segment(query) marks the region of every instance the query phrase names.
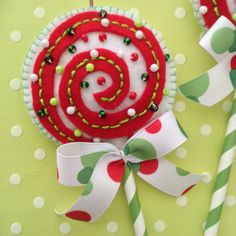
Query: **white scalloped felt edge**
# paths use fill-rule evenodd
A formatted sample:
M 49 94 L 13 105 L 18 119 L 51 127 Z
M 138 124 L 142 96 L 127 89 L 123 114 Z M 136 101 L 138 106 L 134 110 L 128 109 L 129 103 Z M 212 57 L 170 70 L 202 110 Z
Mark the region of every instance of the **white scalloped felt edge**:
M 204 32 L 205 32 L 209 29 L 206 26 L 206 24 L 204 19 L 201 13 L 200 13 L 199 9 L 201 6 L 199 0 L 192 0 L 192 4 L 194 11 L 194 15 L 198 22 Z
M 137 19 L 137 15 L 129 11 L 122 10 L 114 7 L 100 7 L 92 7 L 76 9 L 57 17 L 44 28 L 33 43 L 27 54 L 27 55 L 23 64 L 22 83 L 22 87 L 24 95 L 24 101 L 34 124 L 38 127 L 39 131 L 50 139 L 59 144 L 61 143 L 45 129 L 40 122 L 33 108 L 31 90 L 31 82 L 29 78 L 30 74 L 32 74 L 34 63 L 38 55 L 44 47 L 40 44 L 43 39 L 47 39 L 54 30 L 58 26 L 66 20 L 79 13 L 91 10 L 99 11 L 103 9 L 109 12 L 128 17 L 133 20 Z M 165 86 L 169 91 L 168 97 L 164 95 L 161 103 L 160 108 L 157 113 L 159 115 L 164 113 L 172 109 L 177 91 L 176 78 L 176 68 L 174 63 L 173 58 L 166 47 L 161 33 L 152 28 L 149 24 L 142 20 L 144 26 L 148 28 L 152 31 L 159 43 L 164 54 L 170 54 L 170 59 L 166 63 L 166 82 Z

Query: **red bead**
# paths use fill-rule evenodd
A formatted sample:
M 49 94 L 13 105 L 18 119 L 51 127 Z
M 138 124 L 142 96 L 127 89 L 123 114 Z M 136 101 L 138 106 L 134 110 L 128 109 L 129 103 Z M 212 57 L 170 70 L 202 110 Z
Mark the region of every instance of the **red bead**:
M 132 53 L 130 57 L 131 60 L 133 61 L 137 61 L 139 57 L 138 53 Z
M 132 101 L 133 100 L 135 99 L 137 95 L 136 92 L 130 92 L 129 97 Z
M 81 38 L 84 42 L 88 42 L 88 36 L 86 34 L 82 34 L 81 37 Z
M 106 33 L 102 32 L 103 33 L 99 33 L 99 39 L 102 43 L 103 42 L 107 40 L 107 36 Z
M 106 79 L 102 76 L 101 76 L 97 78 L 97 83 L 100 85 L 104 85 L 106 83 Z

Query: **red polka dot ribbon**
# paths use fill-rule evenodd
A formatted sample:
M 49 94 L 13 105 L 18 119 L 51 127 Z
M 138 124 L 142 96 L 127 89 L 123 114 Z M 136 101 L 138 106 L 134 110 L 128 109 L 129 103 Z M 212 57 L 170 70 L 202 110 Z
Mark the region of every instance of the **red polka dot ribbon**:
M 57 153 L 58 180 L 61 184 L 69 186 L 77 186 L 86 185 L 82 194 L 68 211 L 63 213 L 59 213 L 76 220 L 87 221 L 95 221 L 102 215 L 112 202 L 124 178 L 125 168 L 128 168 L 139 176 L 145 181 L 156 188 L 168 194 L 175 196 L 179 196 L 185 193 L 201 179 L 201 175 L 192 174 L 176 166 L 163 158 L 162 157 L 176 148 L 186 141 L 186 136 L 176 120 L 173 113 L 169 111 L 139 131 L 127 141 L 122 150 L 111 144 L 105 143 L 91 143 L 81 142 L 64 144 L 58 148 Z

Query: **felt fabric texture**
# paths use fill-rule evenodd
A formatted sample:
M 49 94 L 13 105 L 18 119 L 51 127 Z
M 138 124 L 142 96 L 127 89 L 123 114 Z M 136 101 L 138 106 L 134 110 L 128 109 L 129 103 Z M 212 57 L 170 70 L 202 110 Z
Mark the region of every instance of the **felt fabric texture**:
M 199 8 L 202 6 L 206 6 L 208 9 L 208 11 L 204 14 L 199 17 L 202 17 L 204 19 L 204 23 L 207 28 L 209 29 L 219 17 L 220 16 L 222 15 L 226 17 L 232 21 L 232 23 L 236 24 L 232 17 L 232 14 L 235 13 L 235 2 L 234 2 L 230 0 L 219 0 L 215 1 L 211 0 L 196 0 L 198 1 L 193 0 L 193 3 L 198 5 L 198 9 Z M 202 13 L 198 13 L 196 14 L 200 14 Z M 196 11 L 198 11 L 197 8 Z
M 106 19 L 109 23 L 108 27 L 104 27 L 98 10 L 89 10 L 68 18 L 53 30 L 49 37 L 49 46 L 40 52 L 34 64 L 33 74 L 38 75 L 39 79 L 31 84 L 33 109 L 37 115 L 38 111 L 45 110 L 45 116 L 38 115 L 38 120 L 49 133 L 60 142 L 64 143 L 74 141 L 91 141 L 94 136 L 101 138 L 115 138 L 128 137 L 143 126 L 154 117 L 155 112 L 151 108 L 152 104 L 161 107 L 163 92 L 167 83 L 169 75 L 167 64 L 166 55 L 153 33 L 150 29 L 144 26 L 136 27 L 134 21 L 128 17 L 108 12 Z M 117 40 L 131 40 L 128 44 L 124 42 L 121 48 L 124 54 L 131 43 L 135 47 L 142 58 L 136 62 L 138 58 L 132 63 L 141 64 L 137 71 L 132 71 L 132 66 L 129 62 L 130 69 L 123 59 L 119 57 L 119 52 L 113 53 L 112 48 L 108 49 L 95 48 L 99 54 L 98 58 L 93 59 L 90 55 L 91 50 L 77 53 L 74 57 L 73 53 L 69 59 L 67 55 L 68 62 L 61 77 L 56 76 L 56 66 L 65 63 L 66 55 L 63 60 L 60 59 L 69 46 L 79 42 L 87 44 L 95 38 L 101 41 L 101 32 L 106 33 L 106 41 L 110 41 L 111 46 L 113 37 L 115 45 Z M 93 100 L 87 99 L 86 88 L 81 88 L 81 84 L 89 74 L 101 71 L 111 76 L 113 81 L 110 87 L 99 93 L 93 93 Z M 142 93 L 135 91 L 140 96 L 131 104 L 126 102 L 129 93 L 134 91 L 130 89 L 131 78 L 133 83 L 137 80 L 141 80 L 144 73 L 148 74 L 148 81 L 142 81 Z M 86 103 L 94 104 L 106 113 L 104 118 L 99 117 L 99 110 L 95 109 L 87 108 Z M 67 108 L 71 106 L 75 107 L 75 114 L 67 114 Z M 54 97 L 59 101 L 57 106 L 52 106 L 49 101 Z M 132 117 L 129 117 L 128 112 L 129 108 L 135 109 L 136 114 Z M 93 71 L 89 71 L 85 68 L 89 63 L 94 66 Z M 144 38 L 138 39 L 135 33 L 140 30 Z M 153 72 L 150 68 L 153 64 L 157 64 L 158 70 Z M 45 59 L 49 54 L 52 59 L 52 63 L 45 62 Z M 77 128 L 82 133 L 79 137 L 74 132 Z M 119 35 L 119 38 L 115 38 L 111 35 Z M 65 119 L 69 120 L 71 124 L 66 123 Z M 67 32 L 73 28 L 73 33 Z M 96 34 L 91 33 L 98 32 L 100 36 Z M 119 107 L 122 102 L 122 108 Z M 107 98 L 106 102 L 103 98 Z M 131 57 L 129 60 L 133 61 Z

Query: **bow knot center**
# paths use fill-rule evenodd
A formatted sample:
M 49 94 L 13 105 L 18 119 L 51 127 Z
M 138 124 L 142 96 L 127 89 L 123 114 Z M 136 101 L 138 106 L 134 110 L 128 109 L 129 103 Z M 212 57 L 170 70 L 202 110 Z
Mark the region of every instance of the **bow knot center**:
M 119 154 L 124 162 L 127 163 L 128 161 L 125 154 L 123 150 L 121 150 L 120 149 Z

